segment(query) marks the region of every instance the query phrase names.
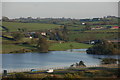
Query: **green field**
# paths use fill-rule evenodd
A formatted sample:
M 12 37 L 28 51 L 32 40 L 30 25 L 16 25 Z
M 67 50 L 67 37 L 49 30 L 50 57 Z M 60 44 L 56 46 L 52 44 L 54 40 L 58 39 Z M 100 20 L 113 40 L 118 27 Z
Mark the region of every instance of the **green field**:
M 118 32 L 118 29 L 107 29 L 103 30 L 89 30 L 84 32 L 102 32 L 100 33 L 107 32 Z
M 85 44 L 81 43 L 71 42 L 66 42 L 64 43 L 50 43 L 49 46 L 49 51 L 61 51 L 69 49 L 71 49 L 70 45 L 74 46 L 71 48 L 73 49 L 78 49 L 82 48 L 80 49 L 87 48 L 88 48 L 92 46 L 92 45 Z M 3 44 L 2 47 L 2 53 L 9 53 L 13 51 L 17 51 L 23 49 L 34 49 L 36 48 L 32 46 L 34 45 L 21 45 L 23 44 L 19 45 L 11 44 L 9 43 L 14 43 L 9 41 L 7 42 L 10 44 Z M 8 41 L 6 40 L 5 40 L 6 42 Z
M 80 30 L 85 28 L 87 26 L 83 25 L 71 25 L 73 26 L 69 26 L 68 29 L 69 30 Z M 103 30 L 88 30 L 84 32 L 95 32 L 93 31 L 98 32 L 117 32 L 119 30 L 115 29 L 107 29 Z M 94 28 L 98 26 L 105 28 L 108 26 L 119 26 L 117 25 L 93 25 L 89 27 Z
M 84 28 L 86 26 L 82 25 L 73 25 L 75 26 L 70 26 L 66 29 L 71 30 L 79 30 Z
M 16 45 L 11 44 L 7 45 L 3 44 L 5 45 L 2 45 L 2 53 L 7 53 L 18 50 L 22 49 L 27 48 L 27 47 Z
M 49 50 L 56 50 L 54 51 L 64 50 L 71 49 L 70 45 L 74 46 L 71 48 L 74 49 L 82 49 L 91 47 L 91 45 L 81 43 L 71 42 L 67 42 L 65 43 L 55 43 L 50 46 Z
M 46 29 L 46 30 L 55 28 L 59 28 L 59 25 L 50 24 L 36 23 L 23 23 L 9 22 L 2 22 L 2 25 L 6 27 L 11 31 L 9 32 L 13 32 L 18 30 L 18 28 L 25 28 L 29 31 L 36 30 L 42 30 Z
M 70 31 L 68 35 L 69 39 L 69 40 L 74 41 L 76 37 L 77 38 L 79 38 L 82 42 L 82 40 L 84 41 L 87 40 L 85 41 L 90 40 L 93 39 L 91 40 L 98 39 L 109 39 L 118 37 L 118 33 L 85 33 L 84 31 L 84 33 L 77 31 L 71 31 L 71 33 Z

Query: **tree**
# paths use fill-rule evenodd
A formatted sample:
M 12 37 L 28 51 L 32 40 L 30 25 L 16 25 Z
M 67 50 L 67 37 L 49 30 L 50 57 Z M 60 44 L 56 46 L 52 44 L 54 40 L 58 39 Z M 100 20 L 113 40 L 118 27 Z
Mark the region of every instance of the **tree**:
M 72 44 L 69 45 L 71 49 L 71 53 L 72 52 L 73 46 Z
M 27 17 L 28 20 L 32 20 L 34 18 L 31 17 Z
M 9 21 L 9 18 L 5 16 L 3 16 L 2 19 L 2 21 Z
M 90 30 L 91 28 L 89 23 L 86 23 L 85 26 L 85 30 Z
M 24 34 L 20 33 L 13 33 L 12 35 L 15 41 L 16 40 L 21 40 L 24 36 Z
M 68 32 L 67 25 L 64 25 L 62 33 L 63 33 L 63 39 L 64 41 L 68 41 L 68 37 L 67 36 Z
M 117 60 L 118 59 L 108 58 L 103 58 L 101 62 L 101 64 L 116 64 Z
M 88 49 L 86 52 L 89 54 L 114 54 L 115 53 L 114 50 L 116 49 L 113 44 L 114 43 L 110 43 L 106 41 L 102 41 L 101 43 L 96 44 L 89 48 Z
M 49 48 L 48 44 L 47 39 L 43 37 L 39 37 L 38 43 L 37 46 L 39 52 L 48 52 L 48 48 Z
M 18 28 L 17 30 L 20 32 L 27 32 L 27 28 Z

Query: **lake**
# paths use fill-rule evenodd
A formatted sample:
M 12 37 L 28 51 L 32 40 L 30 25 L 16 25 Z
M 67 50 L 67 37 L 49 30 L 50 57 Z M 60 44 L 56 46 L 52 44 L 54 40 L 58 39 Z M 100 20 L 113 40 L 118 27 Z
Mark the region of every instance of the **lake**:
M 2 55 L 2 68 L 5 69 L 13 69 L 28 68 L 45 68 L 60 67 L 65 67 L 63 66 L 67 67 L 74 63 L 78 62 L 82 60 L 85 64 L 86 65 L 96 65 L 100 64 L 100 59 L 97 58 L 116 58 L 117 60 L 118 56 L 116 55 L 96 55 L 88 54 L 84 51 L 86 51 L 86 49 L 73 49 L 72 53 L 70 50 L 64 51 L 51 51 L 48 53 L 24 53 L 10 54 L 0 54 L 1 55 Z

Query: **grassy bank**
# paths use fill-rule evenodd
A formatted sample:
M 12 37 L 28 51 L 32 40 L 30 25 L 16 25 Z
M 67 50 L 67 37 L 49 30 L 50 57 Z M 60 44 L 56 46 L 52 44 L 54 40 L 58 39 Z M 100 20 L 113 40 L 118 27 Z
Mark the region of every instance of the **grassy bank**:
M 46 73 L 46 71 L 41 71 L 29 72 L 13 73 L 7 74 L 10 75 L 10 76 L 3 77 L 3 80 L 6 79 L 4 80 L 15 79 L 20 79 L 25 78 L 23 79 L 27 78 L 31 80 L 52 80 L 52 78 L 58 79 L 73 80 L 79 79 L 82 80 L 80 79 L 85 80 L 83 79 L 88 80 L 101 80 L 101 79 L 96 79 L 97 78 L 102 78 L 102 79 L 103 80 L 120 80 L 118 79 L 117 79 L 118 73 L 118 68 L 109 68 L 99 67 L 96 67 L 92 68 L 88 68 L 84 69 L 80 68 L 74 69 L 58 69 L 53 71 L 55 72 L 51 73 Z M 94 79 L 92 78 L 96 78 Z
M 2 53 L 9 53 L 14 51 L 18 51 L 24 49 L 33 49 L 33 47 L 28 45 L 20 45 L 8 44 L 7 45 L 5 44 L 3 45 L 2 46 Z
M 73 49 L 79 49 L 88 48 L 92 46 L 92 45 L 85 44 L 81 43 L 73 42 L 67 42 L 63 43 L 50 43 L 49 46 L 49 51 L 60 51 L 64 50 L 71 49 L 70 45 L 74 46 L 71 48 Z M 3 52 L 1 53 L 10 53 L 10 52 L 19 50 L 24 49 L 34 49 L 36 48 L 31 45 L 29 45 L 25 44 L 27 45 L 21 45 L 23 44 L 20 45 L 16 44 L 18 45 L 10 44 L 3 44 L 2 46 L 2 50 Z
M 70 45 L 74 46 L 71 48 L 74 49 L 82 49 L 91 47 L 92 45 L 85 44 L 81 43 L 73 42 L 68 42 L 64 43 L 57 43 L 51 44 L 50 48 L 49 49 L 49 50 L 53 50 L 57 51 L 64 50 L 71 49 Z

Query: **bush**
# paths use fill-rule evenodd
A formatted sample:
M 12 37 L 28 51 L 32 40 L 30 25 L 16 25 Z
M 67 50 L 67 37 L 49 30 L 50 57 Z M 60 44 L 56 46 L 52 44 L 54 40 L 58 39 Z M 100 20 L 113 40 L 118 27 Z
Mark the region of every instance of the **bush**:
M 119 54 L 119 51 L 116 47 L 115 48 L 113 43 L 106 42 L 108 41 L 103 41 L 103 42 L 96 44 L 89 48 L 88 49 L 86 52 L 89 54 Z
M 48 52 L 48 47 L 49 49 L 48 43 L 46 38 L 42 37 L 40 38 L 39 38 L 37 46 L 39 52 L 43 52 L 44 54 L 44 52 Z
M 24 36 L 24 34 L 20 33 L 13 33 L 12 35 L 15 41 L 16 40 L 21 40 Z
M 112 58 L 103 58 L 101 62 L 101 64 L 116 64 L 117 60 Z

